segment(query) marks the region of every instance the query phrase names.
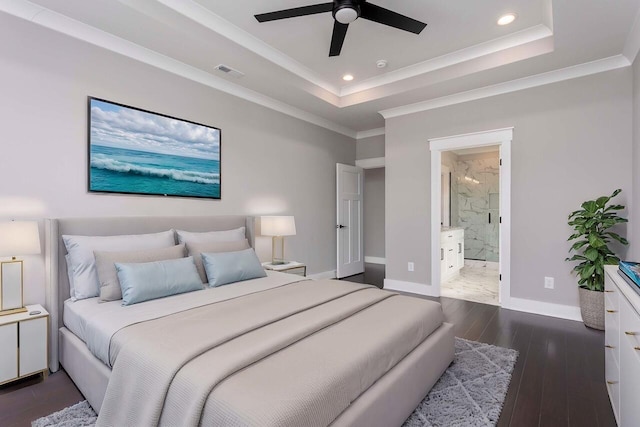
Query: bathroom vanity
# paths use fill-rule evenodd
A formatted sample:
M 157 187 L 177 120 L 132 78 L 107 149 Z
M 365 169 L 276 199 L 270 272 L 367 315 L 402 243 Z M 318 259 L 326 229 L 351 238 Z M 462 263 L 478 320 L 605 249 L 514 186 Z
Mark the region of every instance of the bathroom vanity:
M 441 231 L 441 246 L 440 250 L 441 268 L 441 280 L 444 281 L 459 274 L 461 269 L 464 265 L 464 229 L 460 227 L 443 227 Z

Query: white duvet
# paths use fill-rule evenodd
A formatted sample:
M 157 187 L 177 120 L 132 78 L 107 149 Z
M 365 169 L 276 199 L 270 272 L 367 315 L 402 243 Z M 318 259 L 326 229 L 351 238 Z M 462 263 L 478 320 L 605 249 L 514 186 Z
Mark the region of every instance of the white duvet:
M 267 271 L 267 277 L 244 281 L 225 286 L 187 293 L 128 306 L 122 306 L 120 301 L 105 302 L 100 303 L 98 297 L 74 302 L 69 300 L 65 303 L 64 324 L 85 342 L 91 353 L 108 366 L 112 367 L 110 359 L 110 345 L 113 335 L 123 328 L 138 323 L 159 318 L 196 307 L 232 299 L 246 295 L 282 286 L 306 279 L 295 275 Z

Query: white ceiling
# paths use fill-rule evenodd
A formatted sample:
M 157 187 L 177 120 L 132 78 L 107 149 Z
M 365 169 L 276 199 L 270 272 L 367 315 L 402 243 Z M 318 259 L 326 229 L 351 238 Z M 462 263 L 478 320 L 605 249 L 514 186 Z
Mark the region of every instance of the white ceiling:
M 640 46 L 640 28 L 633 27 L 640 8 L 640 0 L 554 0 L 452 0 L 371 0 L 375 4 L 426 22 L 428 26 L 419 36 L 361 19 L 351 24 L 340 57 L 328 57 L 333 21 L 329 13 L 258 24 L 254 14 L 324 2 L 311 0 L 245 0 L 241 1 L 190 0 L 3 0 L 0 10 L 100 46 L 113 50 L 308 121 L 354 136 L 356 132 L 385 126 L 381 111 L 401 114 L 407 104 L 421 103 L 411 109 L 443 105 L 525 87 L 629 65 Z M 244 78 L 235 79 L 213 69 L 217 64 L 225 64 L 246 74 Z M 518 18 L 513 24 L 503 27 L 496 25 L 497 18 L 505 12 L 517 12 Z M 378 59 L 388 60 L 388 67 L 381 70 L 374 65 Z M 355 76 L 354 82 L 346 83 L 340 77 L 347 72 Z

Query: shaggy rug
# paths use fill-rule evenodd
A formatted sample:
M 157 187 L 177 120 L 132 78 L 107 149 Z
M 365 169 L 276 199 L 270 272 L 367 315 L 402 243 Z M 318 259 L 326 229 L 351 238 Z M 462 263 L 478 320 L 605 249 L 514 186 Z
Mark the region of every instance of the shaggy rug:
M 455 338 L 455 357 L 453 362 L 421 403 L 407 420 L 402 427 L 460 427 L 495 426 L 498 420 L 518 354 L 516 350 L 508 349 L 472 341 Z M 84 401 L 60 411 L 32 422 L 32 427 L 89 427 L 95 425 L 97 416 L 86 401 Z

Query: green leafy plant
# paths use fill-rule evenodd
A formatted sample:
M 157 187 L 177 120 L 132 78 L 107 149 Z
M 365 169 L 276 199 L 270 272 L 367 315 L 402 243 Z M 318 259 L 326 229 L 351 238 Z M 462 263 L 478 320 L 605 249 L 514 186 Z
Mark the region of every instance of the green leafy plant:
M 628 244 L 627 240 L 616 233 L 608 230 L 615 225 L 628 222 L 628 220 L 619 216 L 617 211 L 624 210 L 624 206 L 616 204 L 609 204 L 610 200 L 619 194 L 623 190 L 617 189 L 609 196 L 604 196 L 597 199 L 584 202 L 581 206 L 582 209 L 573 212 L 568 216 L 569 224 L 575 232 L 569 237 L 567 241 L 575 241 L 569 252 L 576 252 L 571 258 L 567 258 L 566 261 L 581 261 L 573 270 L 579 278 L 578 286 L 594 291 L 604 291 L 604 265 L 616 265 L 621 260 L 609 249 L 608 244 L 613 240 L 617 241 L 624 245 Z

